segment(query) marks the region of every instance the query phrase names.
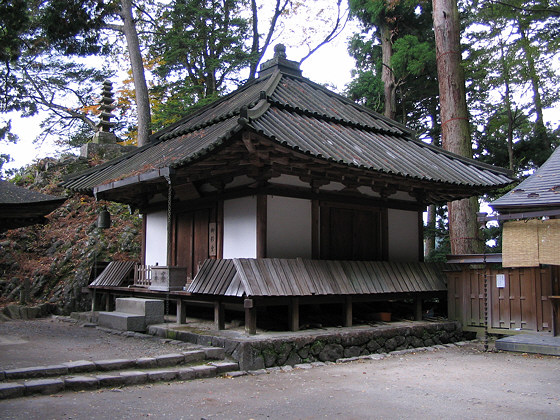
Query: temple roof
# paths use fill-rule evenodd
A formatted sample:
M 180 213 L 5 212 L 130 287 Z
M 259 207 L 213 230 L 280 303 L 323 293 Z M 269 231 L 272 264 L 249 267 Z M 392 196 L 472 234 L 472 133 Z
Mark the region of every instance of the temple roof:
M 445 189 L 445 194 L 437 195 L 427 201 L 444 201 L 474 195 L 512 183 L 508 171 L 459 156 L 415 139 L 414 133 L 404 126 L 353 102 L 301 76 L 297 63 L 286 59 L 281 54 L 261 66 L 259 77 L 241 88 L 151 136 L 150 143 L 126 155 L 82 173 L 69 176 L 64 183 L 66 187 L 90 194 L 95 188 L 97 193 L 163 178 L 175 171 L 208 159 L 238 141 L 243 133 L 249 133 L 267 141 L 278 151 L 286 151 L 303 160 L 313 159 L 317 165 L 336 166 L 341 174 L 350 169 L 356 177 L 382 177 L 388 182 L 396 184 L 408 182 L 409 187 L 430 190 Z M 270 166 L 277 164 L 271 156 Z
M 522 182 L 514 189 L 510 191 L 490 204 L 492 208 L 498 211 L 519 210 L 546 208 L 555 207 L 560 208 L 560 147 L 558 147 L 541 167 L 537 171 Z
M 0 180 L 0 231 L 26 226 L 38 223 L 43 223 L 47 220 L 43 217 L 50 213 L 61 205 L 67 198 L 49 195 L 17 186 L 5 180 Z

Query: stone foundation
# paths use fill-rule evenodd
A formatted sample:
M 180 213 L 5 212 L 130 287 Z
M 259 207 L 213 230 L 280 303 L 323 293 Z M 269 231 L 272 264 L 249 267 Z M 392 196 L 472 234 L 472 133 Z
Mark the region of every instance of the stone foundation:
M 238 361 L 241 370 L 256 370 L 275 366 L 292 365 L 306 363 L 335 361 L 339 359 L 379 353 L 386 353 L 397 350 L 425 347 L 462 341 L 472 337 L 462 331 L 461 324 L 457 322 L 446 321 L 444 322 L 400 322 L 370 327 L 357 327 L 346 329 L 317 330 L 294 333 L 284 333 L 268 337 L 260 335 L 249 338 L 245 337 L 234 338 L 221 336 L 213 336 L 178 330 L 154 328 L 149 331 L 157 335 L 204 345 L 223 347 L 227 355 Z

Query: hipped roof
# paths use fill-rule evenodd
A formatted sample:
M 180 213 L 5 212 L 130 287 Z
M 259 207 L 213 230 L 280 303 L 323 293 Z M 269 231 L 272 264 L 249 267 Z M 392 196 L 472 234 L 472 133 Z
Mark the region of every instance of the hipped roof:
M 68 177 L 64 183 L 66 187 L 90 194 L 95 187 L 99 193 L 128 184 L 145 182 L 167 176 L 175 169 L 187 166 L 206 158 L 229 144 L 243 130 L 261 135 L 280 146 L 303 155 L 361 171 L 366 175 L 391 177 L 395 183 L 409 181 L 418 182 L 422 188 L 444 186 L 449 190 L 448 198 L 456 194 L 457 198 L 463 198 L 467 190 L 469 195 L 509 184 L 508 171 L 453 154 L 415 139 L 413 132 L 402 125 L 357 104 L 301 76 L 292 61 L 276 56 L 256 80 L 152 136 L 149 144 L 121 157 L 82 173 Z
M 560 208 L 560 147 L 558 147 L 541 167 L 537 171 L 522 182 L 514 189 L 510 191 L 490 204 L 493 209 L 502 212 L 509 211 L 524 210 L 546 208 Z
M 17 186 L 10 182 L 4 180 L 0 180 L 0 231 L 27 226 L 38 223 L 43 223 L 47 220 L 43 217 L 50 213 L 60 206 L 67 198 L 45 194 Z

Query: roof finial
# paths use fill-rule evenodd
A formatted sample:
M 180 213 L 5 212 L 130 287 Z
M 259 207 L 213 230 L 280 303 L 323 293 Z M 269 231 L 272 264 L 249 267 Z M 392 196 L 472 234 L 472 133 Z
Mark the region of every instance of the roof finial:
M 286 59 L 287 57 L 286 53 L 286 49 L 285 45 L 280 43 L 281 44 L 276 44 L 274 47 L 274 57 L 277 57 Z
M 300 67 L 298 62 L 287 59 L 286 50 L 286 46 L 282 44 L 278 44 L 274 46 L 274 57 L 261 65 L 260 68 L 259 77 L 265 76 L 275 71 L 279 70 L 281 73 L 296 76 L 301 76 L 302 74 Z

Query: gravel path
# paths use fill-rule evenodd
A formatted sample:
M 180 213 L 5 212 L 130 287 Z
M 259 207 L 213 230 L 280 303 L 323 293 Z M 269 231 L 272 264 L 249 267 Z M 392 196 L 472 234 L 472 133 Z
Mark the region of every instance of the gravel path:
M 37 366 L 51 365 L 71 361 L 80 360 L 133 359 L 177 352 L 185 350 L 190 345 L 175 345 L 160 339 L 149 336 L 143 336 L 146 338 L 128 337 L 112 334 L 93 328 L 87 328 L 69 320 L 53 317 L 53 318 L 24 321 L 20 320 L 0 323 L 0 370 Z
M 162 383 L 118 389 L 87 392 L 71 392 L 53 396 L 37 396 L 0 401 L 0 416 L 5 419 L 136 419 L 144 417 L 182 419 L 316 419 L 493 419 L 560 419 L 560 358 L 508 353 L 482 353 L 479 346 L 469 345 L 427 352 L 388 357 L 382 360 L 372 360 L 333 365 L 235 378 L 216 378 L 186 382 Z

